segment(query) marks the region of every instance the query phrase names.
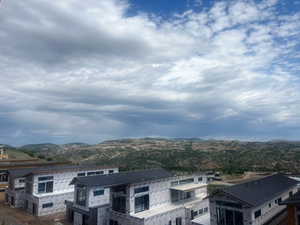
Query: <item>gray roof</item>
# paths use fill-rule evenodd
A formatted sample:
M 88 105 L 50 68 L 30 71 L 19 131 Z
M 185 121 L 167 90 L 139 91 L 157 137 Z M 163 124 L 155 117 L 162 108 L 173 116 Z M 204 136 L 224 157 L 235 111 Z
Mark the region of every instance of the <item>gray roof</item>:
M 123 172 L 119 173 L 103 175 L 94 176 L 78 177 L 74 178 L 71 184 L 82 184 L 88 186 L 98 186 L 107 187 L 120 185 L 124 185 L 138 183 L 147 181 L 163 179 L 166 178 L 171 177 L 174 175 L 172 173 L 163 169 L 151 169 L 147 170 L 143 170 L 127 172 Z
M 273 199 L 284 192 L 293 187 L 297 185 L 298 182 L 285 176 L 281 174 L 277 174 L 269 176 L 263 178 L 239 184 L 224 188 L 222 191 L 236 198 L 253 206 L 258 206 L 264 203 Z
M 79 171 L 91 169 L 89 170 L 98 169 L 117 168 L 115 167 L 111 166 L 107 166 L 87 165 L 60 165 L 58 166 L 53 166 L 39 167 L 31 168 L 13 169 L 8 171 L 9 175 L 16 178 L 19 177 L 23 177 L 32 174 L 46 174 L 62 172 L 73 171 Z

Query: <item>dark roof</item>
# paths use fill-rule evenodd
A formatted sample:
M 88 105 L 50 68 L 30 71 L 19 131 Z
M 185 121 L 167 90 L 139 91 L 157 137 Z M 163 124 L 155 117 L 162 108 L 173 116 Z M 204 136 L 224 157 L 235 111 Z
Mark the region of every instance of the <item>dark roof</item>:
M 281 205 L 296 204 L 300 204 L 300 191 L 297 192 L 293 195 L 287 199 L 279 203 Z
M 16 178 L 18 177 L 22 177 L 33 174 L 45 174 L 62 172 L 73 171 L 78 171 L 90 169 L 99 169 L 116 168 L 116 167 L 111 166 L 107 166 L 87 165 L 60 165 L 58 166 L 50 166 L 34 168 L 33 168 L 13 169 L 8 171 L 8 172 L 11 176 Z
M 96 176 L 92 176 L 78 177 L 74 178 L 71 184 L 82 184 L 88 186 L 98 186 L 107 187 L 120 185 L 124 185 L 138 183 L 148 181 L 161 179 L 171 177 L 173 176 L 173 174 L 163 169 L 151 169 L 147 170 L 143 170 L 127 172 L 123 172 L 119 173 L 103 175 Z
M 297 181 L 289 178 L 281 174 L 277 174 L 255 180 L 239 184 L 224 188 L 222 191 L 236 198 L 253 206 L 258 206 L 272 199 L 291 188 L 297 185 Z

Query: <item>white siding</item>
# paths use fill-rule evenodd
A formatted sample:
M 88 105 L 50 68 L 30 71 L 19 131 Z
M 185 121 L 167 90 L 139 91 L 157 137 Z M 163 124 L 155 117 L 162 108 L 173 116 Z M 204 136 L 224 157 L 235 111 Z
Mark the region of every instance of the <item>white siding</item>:
M 110 189 L 108 188 L 102 189 L 104 188 L 98 187 L 92 187 L 88 192 L 88 207 L 92 207 L 101 205 L 105 205 L 110 203 Z M 104 195 L 94 196 L 94 191 L 96 191 L 97 190 L 104 190 Z

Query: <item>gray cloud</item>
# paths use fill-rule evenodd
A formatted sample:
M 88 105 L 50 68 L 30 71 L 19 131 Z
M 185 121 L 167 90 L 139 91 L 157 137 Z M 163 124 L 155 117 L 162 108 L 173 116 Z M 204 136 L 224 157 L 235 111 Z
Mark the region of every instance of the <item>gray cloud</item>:
M 130 6 L 127 1 L 117 0 L 102 1 L 92 0 L 83 1 L 69 0 L 52 2 L 46 1 L 29 0 L 25 1 L 3 1 L 0 16 L 0 65 L 1 69 L 0 82 L 0 142 L 14 144 L 34 143 L 50 141 L 60 143 L 72 141 L 83 141 L 95 143 L 108 138 L 153 136 L 176 137 L 202 137 L 255 139 L 296 138 L 299 131 L 300 111 L 299 80 L 297 74 L 299 63 L 297 53 L 299 45 L 299 13 L 278 16 L 274 6 L 278 3 L 274 0 L 265 0 L 255 4 L 251 1 L 223 1 L 216 3 L 207 11 L 199 12 L 189 11 L 181 15 L 177 15 L 167 21 L 162 21 L 144 13 L 128 17 L 127 12 Z

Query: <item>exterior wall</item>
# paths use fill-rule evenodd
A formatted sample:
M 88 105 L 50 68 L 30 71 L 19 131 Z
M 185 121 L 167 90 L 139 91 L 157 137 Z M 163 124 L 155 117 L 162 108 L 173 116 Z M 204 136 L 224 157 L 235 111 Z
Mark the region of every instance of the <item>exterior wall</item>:
M 79 212 L 74 212 L 74 220 L 73 225 L 82 225 L 82 214 L 78 213 Z
M 35 175 L 34 177 L 33 184 L 33 194 L 35 195 L 39 195 L 38 190 L 38 179 L 39 177 L 48 176 L 53 176 L 54 178 L 53 193 L 58 192 L 65 192 L 74 191 L 74 185 L 70 185 L 70 183 L 74 177 L 77 177 L 77 174 L 80 173 L 85 172 L 85 173 L 89 172 L 104 171 L 104 174 L 108 174 L 109 172 L 109 170 L 114 170 L 114 173 L 118 172 L 118 168 L 111 168 L 107 169 L 97 169 L 80 171 L 76 171 L 64 172 L 51 174 L 39 175 Z
M 22 180 L 25 181 L 25 177 L 20 177 L 22 178 L 18 178 L 14 179 L 14 189 L 25 188 L 25 182 L 21 182 Z
M 66 209 L 65 200 L 72 201 L 73 201 L 74 196 L 73 192 L 67 192 L 69 193 L 65 193 L 57 195 L 51 195 L 42 197 L 38 199 L 38 216 L 41 216 L 53 214 L 61 212 L 64 212 Z M 53 206 L 48 208 L 43 208 L 43 204 L 47 204 L 45 203 L 53 203 Z
M 199 214 L 195 216 L 194 215 L 194 219 L 199 217 L 207 213 L 209 213 L 209 201 L 208 199 L 204 199 L 206 200 L 199 201 L 195 203 L 189 208 L 188 209 L 188 214 L 190 215 L 189 217 L 191 218 L 191 214 L 192 210 L 197 212 Z M 203 211 L 200 215 L 199 211 L 201 210 Z M 205 208 L 207 208 L 207 212 L 204 211 Z
M 163 213 L 161 214 L 157 214 L 153 216 L 146 219 L 145 220 L 145 225 L 159 225 L 157 224 L 165 225 L 169 224 L 169 221 L 172 221 L 172 224 L 176 225 L 176 218 L 180 217 L 181 219 L 182 217 L 182 225 L 187 225 L 189 221 L 189 220 L 188 216 L 184 207 L 179 207 L 181 208 L 176 208 L 175 210 L 171 210 Z
M 169 204 L 171 203 L 170 192 L 170 182 L 169 180 L 165 180 L 160 182 L 146 183 L 142 183 L 135 185 L 130 186 L 129 191 L 129 210 L 130 214 L 134 214 L 135 212 L 135 206 L 134 202 L 135 200 L 135 196 L 139 196 L 141 194 L 134 194 L 134 189 L 139 187 L 148 186 L 149 188 L 149 209 L 156 207 L 158 207 L 164 204 Z
M 8 201 L 9 205 L 14 207 L 17 208 L 22 208 L 24 207 L 25 195 L 25 190 L 21 189 L 23 190 L 12 190 L 8 189 L 6 192 L 6 193 L 8 196 Z M 14 203 L 11 202 L 12 198 L 14 199 Z
M 109 205 L 105 205 L 107 206 L 99 207 L 97 210 L 97 225 L 107 225 L 109 224 L 109 220 L 110 216 L 108 212 L 110 207 Z
M 87 205 L 89 207 L 93 207 L 101 205 L 105 205 L 110 203 L 110 189 L 108 188 L 102 189 L 103 190 L 104 190 L 104 195 L 94 196 L 94 191 L 98 190 L 102 190 L 100 189 L 102 188 L 93 187 L 88 190 L 88 195 L 87 200 L 88 198 Z
M 113 211 L 111 211 L 110 214 L 110 219 L 118 222 L 118 224 L 125 225 L 142 225 L 146 224 L 143 219 L 136 218 L 127 214 L 124 214 Z M 103 224 L 97 223 L 97 225 L 101 225 Z M 156 225 L 158 225 L 157 223 Z

